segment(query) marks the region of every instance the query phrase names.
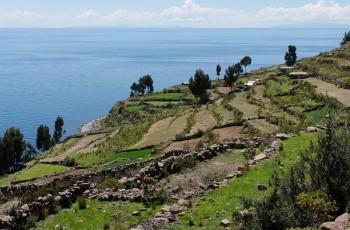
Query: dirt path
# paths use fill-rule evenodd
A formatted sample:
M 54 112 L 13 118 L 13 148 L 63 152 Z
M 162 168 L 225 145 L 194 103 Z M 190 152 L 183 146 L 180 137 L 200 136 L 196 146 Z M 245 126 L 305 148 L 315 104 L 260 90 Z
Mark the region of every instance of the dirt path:
M 317 92 L 324 94 L 328 93 L 327 94 L 331 97 L 333 97 L 335 98 L 342 103 L 347 106 L 350 106 L 350 90 L 338 88 L 338 87 L 334 85 L 318 79 L 314 78 L 307 78 L 305 80 L 314 85 L 317 86 Z

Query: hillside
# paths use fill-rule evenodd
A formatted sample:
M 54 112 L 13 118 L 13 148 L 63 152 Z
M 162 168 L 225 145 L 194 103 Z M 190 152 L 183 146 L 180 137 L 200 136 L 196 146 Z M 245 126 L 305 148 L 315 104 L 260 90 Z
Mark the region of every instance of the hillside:
M 327 128 L 328 113 L 334 114 L 332 122 L 340 126 L 349 122 L 348 109 L 350 105 L 349 76 L 350 65 L 349 44 L 341 48 L 298 62 L 296 71 L 307 71 L 311 77 L 303 80 L 292 80 L 286 75 L 281 75 L 278 66 L 253 71 L 236 82 L 233 92 L 220 81 L 213 81 L 209 93 L 212 101 L 204 105 L 198 104 L 186 85 L 173 86 L 162 91 L 117 102 L 101 122 L 98 130 L 70 137 L 26 165 L 22 171 L 1 177 L 0 210 L 1 217 L 0 228 L 75 229 L 155 229 L 167 227 L 171 229 L 202 229 L 238 228 L 254 210 L 247 208 L 247 203 L 267 200 L 278 187 L 273 178 L 277 175 L 282 178 L 289 173 L 290 168 L 301 159 L 300 153 L 309 148 L 311 141 L 315 141 Z M 247 81 L 256 81 L 252 87 L 244 86 Z M 320 223 L 316 221 L 309 227 L 318 227 Z

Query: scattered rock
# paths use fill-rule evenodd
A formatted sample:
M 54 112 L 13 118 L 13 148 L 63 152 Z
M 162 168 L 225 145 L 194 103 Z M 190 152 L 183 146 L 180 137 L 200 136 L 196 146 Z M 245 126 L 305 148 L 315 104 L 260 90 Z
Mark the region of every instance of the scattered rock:
M 226 176 L 225 179 L 229 179 L 227 180 L 234 178 L 236 176 L 232 174 L 230 174 Z
M 258 184 L 258 186 L 257 184 L 258 190 L 263 191 L 263 190 L 267 190 L 267 186 L 262 184 Z
M 132 214 L 132 216 L 140 216 L 140 212 L 138 211 L 134 211 Z
M 312 126 L 308 127 L 307 126 L 306 132 L 310 133 L 314 132 L 317 132 L 319 130 L 315 127 Z
M 22 206 L 21 209 L 25 211 L 30 211 L 30 209 L 28 205 L 29 204 L 26 204 Z
M 177 214 L 178 214 L 183 211 L 183 209 L 180 205 L 176 204 L 173 204 L 170 209 L 170 211 L 171 213 L 176 215 Z
M 323 223 L 320 227 L 320 230 L 342 230 L 346 229 L 342 226 L 342 224 L 334 222 L 325 222 L 327 223 Z
M 226 227 L 228 227 L 230 225 L 230 221 L 228 219 L 224 219 L 220 221 L 220 225 Z
M 254 161 L 261 161 L 266 159 L 267 157 L 267 155 L 263 153 L 260 154 L 254 157 Z
M 290 136 L 289 135 L 284 133 L 279 133 L 281 134 L 276 134 L 276 138 L 280 139 L 281 140 L 287 140 Z
M 249 211 L 246 209 L 242 211 L 241 210 L 240 214 L 243 218 L 244 217 L 249 215 Z

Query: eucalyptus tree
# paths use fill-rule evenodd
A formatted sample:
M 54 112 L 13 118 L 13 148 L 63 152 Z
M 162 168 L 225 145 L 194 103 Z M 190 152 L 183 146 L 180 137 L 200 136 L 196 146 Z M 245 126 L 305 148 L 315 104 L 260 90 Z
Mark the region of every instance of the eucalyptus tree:
M 208 89 L 211 87 L 211 81 L 208 74 L 205 74 L 202 69 L 197 69 L 199 70 L 196 70 L 194 77 L 190 77 L 189 82 L 189 88 L 192 94 L 197 98 L 199 98 L 200 103 L 205 103 L 208 101 L 208 97 L 207 90 Z

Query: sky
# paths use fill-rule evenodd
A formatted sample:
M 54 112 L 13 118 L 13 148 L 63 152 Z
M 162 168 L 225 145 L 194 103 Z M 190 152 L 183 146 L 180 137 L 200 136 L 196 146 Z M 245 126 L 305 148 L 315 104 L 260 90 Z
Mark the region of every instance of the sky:
M 341 24 L 350 27 L 350 0 L 315 0 L 311 1 L 299 0 L 286 1 L 276 0 L 163 0 L 63 0 L 56 1 L 50 0 L 0 0 L 0 28 L 38 28 L 83 27 L 180 27 L 203 28 L 255 28 L 276 27 L 292 25 L 300 25 L 300 27 L 316 24 Z

